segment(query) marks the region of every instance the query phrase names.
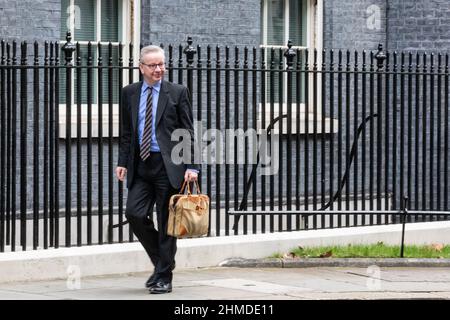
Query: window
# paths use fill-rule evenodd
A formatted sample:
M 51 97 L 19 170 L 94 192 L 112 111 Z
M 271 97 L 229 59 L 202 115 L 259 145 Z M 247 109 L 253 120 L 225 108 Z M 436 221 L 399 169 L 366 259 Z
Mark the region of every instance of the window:
M 280 55 L 279 48 L 285 49 L 288 41 L 291 40 L 294 49 L 307 49 L 307 4 L 308 0 L 265 0 L 263 8 L 262 47 L 266 49 L 266 61 L 268 68 L 272 60 L 271 55 L 271 49 L 275 48 L 275 55 L 273 60 L 275 69 L 279 68 L 280 63 L 285 64 L 285 58 Z M 291 89 L 287 88 L 287 76 L 284 74 L 283 85 L 284 91 L 283 98 L 286 100 L 288 89 L 292 92 L 293 101 L 297 101 L 297 94 L 295 84 Z M 275 85 L 275 91 L 278 93 L 279 79 L 279 75 L 274 72 L 273 77 Z M 278 94 L 274 94 L 272 98 L 278 104 L 280 99 Z M 268 88 L 266 93 L 268 102 L 271 98 L 270 88 Z M 304 102 L 304 93 L 302 89 L 300 96 L 300 102 Z M 293 83 L 296 83 L 296 75 L 293 73 Z M 270 79 L 269 73 L 266 80 L 268 84 Z
M 99 42 L 101 47 L 101 54 L 104 66 L 108 65 L 109 59 L 108 43 L 112 43 L 112 61 L 114 66 L 118 64 L 118 54 L 119 43 L 127 44 L 132 42 L 139 48 L 139 32 L 135 32 L 138 28 L 140 1 L 136 0 L 61 0 L 61 47 L 65 44 L 67 30 L 72 33 L 72 42 L 80 44 L 81 62 L 83 66 L 87 66 L 88 56 L 88 43 L 91 42 L 92 50 L 92 65 L 97 65 L 99 54 Z M 102 105 L 103 121 L 105 126 L 108 122 L 109 103 L 113 103 L 114 137 L 118 135 L 119 71 L 114 69 L 112 75 L 112 100 L 110 101 L 108 90 L 109 71 L 103 68 L 101 97 Z M 82 125 L 86 125 L 88 95 L 87 69 L 83 67 L 81 76 L 81 88 L 76 87 L 77 81 L 77 73 L 74 68 L 72 83 L 72 124 L 76 123 L 77 104 L 81 102 L 82 112 Z M 65 95 L 66 89 L 65 74 L 61 73 L 60 78 L 60 136 L 64 138 L 66 121 L 65 116 L 66 106 Z M 98 87 L 98 70 L 93 68 L 91 89 L 92 97 L 92 120 L 97 122 L 99 96 Z M 126 45 L 123 49 L 123 60 L 126 64 L 128 57 L 128 51 Z M 108 136 L 108 127 L 104 126 L 103 135 Z M 126 84 L 128 73 L 124 71 L 123 76 Z M 81 101 L 78 101 L 77 90 L 80 90 Z M 74 125 L 72 131 L 72 136 L 75 136 L 76 130 Z M 73 63 L 75 64 L 77 56 L 75 51 Z M 83 137 L 88 132 L 83 127 Z M 64 52 L 60 56 L 64 59 Z M 96 132 L 92 132 L 95 137 Z
M 262 0 L 261 27 L 261 47 L 265 49 L 266 66 L 269 68 L 271 59 L 271 49 L 275 48 L 274 64 L 274 69 L 277 70 L 280 64 L 286 65 L 286 61 L 284 57 L 279 55 L 279 49 L 282 48 L 283 54 L 287 46 L 288 40 L 292 40 L 293 48 L 303 50 L 316 48 L 319 53 L 322 49 L 322 8 L 323 0 Z M 306 110 L 305 101 L 305 78 L 304 73 L 300 75 L 300 91 L 297 95 L 296 86 L 296 74 L 293 74 L 292 88 L 287 88 L 287 73 L 283 74 L 282 79 L 279 79 L 278 73 L 273 73 L 273 79 L 275 92 L 270 92 L 270 75 L 267 73 L 266 84 L 266 119 L 269 119 L 269 110 L 268 105 L 272 99 L 274 102 L 275 111 L 286 113 L 287 108 L 286 103 L 288 89 L 292 94 L 292 103 L 300 103 L 301 113 L 312 112 L 312 104 L 308 106 L 310 110 Z M 282 102 L 278 93 L 280 81 L 283 81 L 282 85 L 283 89 Z M 293 123 L 295 123 L 296 111 L 294 107 L 291 113 L 293 118 Z M 309 54 L 309 64 L 312 69 L 313 55 Z M 317 101 L 317 108 L 320 108 L 321 101 Z M 300 119 L 304 119 L 304 115 L 298 115 Z M 301 60 L 301 65 L 304 66 L 305 62 Z M 308 80 L 312 82 L 312 74 Z M 320 58 L 318 64 L 319 68 L 321 64 Z M 297 63 L 297 56 L 293 62 Z M 312 90 L 312 84 L 308 87 Z M 297 130 L 293 128 L 293 134 Z M 303 51 L 301 58 L 304 58 Z M 312 91 L 308 93 L 312 96 Z M 288 126 L 283 125 L 284 129 Z
M 276 47 L 285 46 L 288 40 L 292 41 L 294 46 L 298 48 L 307 48 L 307 37 L 306 33 L 307 25 L 307 0 L 265 0 L 263 8 L 263 47 Z

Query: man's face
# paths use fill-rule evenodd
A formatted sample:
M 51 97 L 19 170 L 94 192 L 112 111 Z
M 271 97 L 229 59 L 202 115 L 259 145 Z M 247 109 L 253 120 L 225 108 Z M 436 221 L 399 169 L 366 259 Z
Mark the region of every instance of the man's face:
M 152 85 L 163 78 L 164 73 L 165 69 L 164 65 L 165 61 L 164 55 L 160 52 L 152 52 L 154 53 L 149 53 L 144 56 L 140 64 L 140 70 L 144 78 L 148 84 Z

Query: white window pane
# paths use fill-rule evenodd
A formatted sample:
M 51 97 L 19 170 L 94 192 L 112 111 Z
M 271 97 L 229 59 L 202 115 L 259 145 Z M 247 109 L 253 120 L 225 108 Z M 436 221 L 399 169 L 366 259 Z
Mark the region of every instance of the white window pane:
M 118 42 L 119 40 L 119 7 L 118 0 L 102 0 L 101 6 L 102 10 L 101 15 L 101 41 L 105 41 Z
M 289 0 L 289 38 L 292 42 L 294 46 L 306 46 L 306 22 L 307 18 L 306 13 L 306 0 L 301 1 L 297 0 Z
M 266 28 L 267 32 L 267 40 L 266 44 L 271 45 L 283 45 L 285 41 L 284 40 L 284 28 L 285 20 L 284 13 L 285 11 L 284 0 L 267 0 L 267 24 Z
M 70 0 L 61 0 L 61 30 L 60 39 L 65 39 L 66 37 L 67 31 L 71 30 L 70 29 L 70 23 L 68 9 L 69 11 Z
M 103 86 L 103 93 L 102 95 L 103 103 L 108 103 L 110 99 L 109 94 L 109 78 L 111 75 L 112 83 L 111 91 L 112 93 L 112 103 L 118 103 L 118 94 L 120 90 L 118 85 L 119 79 L 118 68 L 113 69 L 104 69 L 102 76 Z M 109 56 L 109 50 L 108 46 L 104 45 L 102 47 L 102 54 L 104 65 L 108 65 L 110 57 Z M 118 46 L 113 46 L 111 54 L 112 62 L 113 65 L 116 66 L 118 65 Z
M 75 20 L 74 39 L 77 41 L 96 41 L 96 0 L 74 0 L 75 8 Z
M 88 104 L 88 84 L 90 84 L 91 96 L 92 98 L 91 103 L 96 103 L 97 99 L 97 86 L 96 88 L 97 70 L 95 69 L 91 69 L 91 81 L 92 82 L 88 83 L 88 74 L 87 69 L 83 68 L 81 74 L 81 89 L 76 85 L 74 91 L 80 90 L 81 101 L 80 103 L 84 104 Z M 88 45 L 80 45 L 80 54 L 81 60 L 83 65 L 87 65 L 88 59 Z M 94 43 L 91 47 L 92 64 L 96 64 L 97 58 L 97 45 Z M 77 84 L 77 79 L 78 73 L 74 70 L 74 83 Z M 75 94 L 74 101 L 76 103 L 78 103 L 78 96 L 79 95 Z

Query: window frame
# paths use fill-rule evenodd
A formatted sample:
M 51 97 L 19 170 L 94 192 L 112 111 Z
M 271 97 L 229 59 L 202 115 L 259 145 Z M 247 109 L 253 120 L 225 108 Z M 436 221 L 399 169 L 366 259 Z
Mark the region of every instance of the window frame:
M 119 30 L 119 41 L 110 43 L 116 48 L 122 43 L 127 48 L 126 44 L 133 43 L 134 49 L 140 48 L 141 0 L 119 0 L 119 6 L 121 6 L 119 20 L 120 25 Z M 96 0 L 96 39 L 90 41 L 93 45 L 100 43 L 106 49 L 109 42 L 101 41 L 101 4 L 102 0 Z M 76 119 L 78 106 L 75 102 L 75 87 L 76 83 L 72 80 L 72 95 L 71 122 L 72 126 L 71 131 L 71 137 L 77 137 Z M 59 138 L 65 139 L 66 135 L 66 112 L 67 104 L 63 103 L 59 105 Z M 87 126 L 88 121 L 87 116 L 87 103 L 81 103 L 81 138 L 88 137 Z M 102 103 L 102 109 L 103 137 L 109 137 L 108 127 L 109 117 L 109 103 Z M 98 122 L 98 101 L 94 100 L 91 104 L 92 108 L 91 112 L 92 116 L 91 120 L 93 126 L 92 137 L 98 137 L 98 133 L 96 129 Z M 119 133 L 119 103 L 113 103 L 113 112 L 112 116 L 113 120 L 113 137 L 118 137 Z M 69 30 L 73 36 L 72 42 L 82 45 L 88 45 L 89 41 L 76 41 L 74 19 L 69 19 L 70 23 Z M 130 59 L 129 50 L 123 50 L 123 54 L 122 58 L 125 66 Z M 126 69 L 122 70 L 123 84 L 129 83 L 129 73 Z M 64 46 L 67 40 L 60 40 L 60 47 Z M 75 0 L 69 0 L 69 6 L 74 6 Z M 75 74 L 73 71 L 72 78 L 74 80 Z M 138 73 L 132 76 L 138 77 Z M 133 55 L 136 56 L 136 51 Z M 73 13 L 72 10 L 69 15 Z
M 319 53 L 317 59 L 317 69 L 322 70 L 322 57 L 321 53 L 323 49 L 323 0 L 306 0 L 306 46 L 292 46 L 293 49 L 308 50 L 313 51 L 314 47 Z M 289 36 L 289 0 L 279 0 L 285 2 L 284 10 L 284 43 L 279 45 L 267 45 L 268 8 L 268 4 L 267 0 L 263 0 L 262 20 L 262 42 L 259 48 L 269 49 L 273 48 L 278 49 L 287 49 L 287 44 Z M 304 122 L 305 114 L 309 113 L 310 128 L 312 128 L 312 115 L 314 111 L 314 105 L 310 102 L 307 107 L 304 103 L 300 103 L 300 123 Z M 316 112 L 321 123 L 322 101 L 321 86 L 317 86 L 317 91 Z M 281 111 L 287 110 L 287 101 L 281 103 L 277 102 L 274 105 L 275 116 L 280 113 L 280 103 L 282 106 Z M 313 74 L 311 72 L 308 78 L 309 84 L 308 96 L 313 97 Z M 297 133 L 295 126 L 296 108 L 292 108 L 293 119 L 292 128 L 292 133 Z M 270 102 L 266 98 L 266 114 L 265 118 L 269 119 Z M 314 58 L 313 54 L 309 54 L 308 59 L 308 63 L 311 69 L 314 62 Z M 325 128 L 327 133 L 330 133 L 330 123 L 331 119 L 326 118 Z M 287 97 L 287 86 L 283 85 L 283 94 L 285 100 Z M 322 74 L 318 72 L 317 77 L 318 83 L 321 83 Z M 304 133 L 304 124 L 301 124 L 300 133 Z M 287 75 L 285 74 L 283 80 L 285 85 L 287 81 Z M 287 133 L 285 131 L 287 126 L 283 125 L 283 134 Z M 266 53 L 266 65 L 270 58 Z M 276 125 L 274 132 L 277 132 Z M 262 107 L 260 103 L 260 111 Z M 337 128 L 337 124 L 333 127 Z
M 285 17 L 284 32 L 285 37 L 283 40 L 283 44 L 277 45 L 267 45 L 267 28 L 264 28 L 263 28 L 262 33 L 263 35 L 262 37 L 263 41 L 259 48 L 277 48 L 275 49 L 282 48 L 287 48 L 286 45 L 289 39 L 289 16 L 290 18 L 289 11 L 289 4 L 288 6 L 290 0 L 278 0 L 285 2 L 285 6 L 284 17 Z M 306 43 L 308 44 L 305 46 L 294 46 L 291 48 L 298 49 L 305 49 L 309 47 L 310 41 L 310 20 L 311 20 L 309 7 L 312 0 L 307 0 L 307 20 L 306 24 L 307 28 L 306 34 L 307 38 Z M 268 7 L 267 0 L 263 0 L 263 26 L 267 27 Z

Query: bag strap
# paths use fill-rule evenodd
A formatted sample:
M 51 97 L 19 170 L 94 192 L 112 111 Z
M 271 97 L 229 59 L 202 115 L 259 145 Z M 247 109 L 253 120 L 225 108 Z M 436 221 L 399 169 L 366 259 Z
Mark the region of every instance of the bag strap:
M 194 186 L 192 192 L 192 194 L 195 188 L 196 190 L 196 194 L 201 194 L 200 186 L 199 185 L 198 180 L 195 180 L 194 182 Z M 190 190 L 190 183 L 187 183 L 188 187 L 189 192 Z
M 198 180 L 195 180 L 194 186 L 195 185 L 197 189 L 197 194 L 201 194 L 200 186 L 199 185 Z
M 186 186 L 186 180 L 184 180 L 181 188 L 179 192 L 179 194 L 184 194 Z
M 186 187 L 187 189 L 188 194 L 192 194 L 190 187 L 190 183 L 189 183 L 185 180 L 184 180 L 181 188 L 179 194 L 184 194 L 185 192 Z M 195 180 L 194 185 L 197 191 L 197 194 L 201 194 L 200 186 L 199 185 L 198 180 Z
M 190 183 L 185 180 L 185 181 L 187 188 L 187 194 L 189 195 L 193 194 L 192 193 L 190 189 Z

